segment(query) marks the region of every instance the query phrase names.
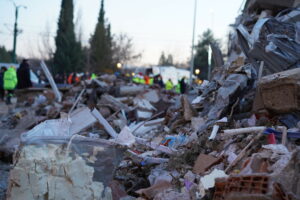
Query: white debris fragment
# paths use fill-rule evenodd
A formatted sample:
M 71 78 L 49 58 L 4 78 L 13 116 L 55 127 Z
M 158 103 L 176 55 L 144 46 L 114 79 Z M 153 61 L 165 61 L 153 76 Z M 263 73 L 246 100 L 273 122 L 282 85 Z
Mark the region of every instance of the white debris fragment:
M 129 128 L 130 127 L 125 126 L 121 131 L 120 134 L 118 134 L 116 139 L 114 139 L 114 142 L 119 143 L 117 144 L 128 146 L 128 147 L 132 146 L 135 142 L 135 136 L 134 136 Z
M 215 186 L 215 178 L 217 178 L 228 177 L 223 170 L 214 169 L 211 173 L 205 176 L 200 179 L 205 189 L 207 189 L 211 188 Z
M 18 200 L 31 199 L 38 200 L 46 198 L 50 200 L 59 199 L 73 200 L 90 199 L 111 199 L 110 189 L 106 190 L 101 182 L 94 182 L 93 177 L 94 171 L 93 167 L 88 166 L 81 156 L 77 156 L 73 158 L 62 151 L 61 145 L 47 144 L 49 145 L 38 145 L 40 146 L 30 145 L 24 146 L 20 152 L 19 157 L 14 168 L 10 171 L 9 184 L 7 195 L 7 200 Z M 108 195 L 104 197 L 102 195 L 103 192 Z

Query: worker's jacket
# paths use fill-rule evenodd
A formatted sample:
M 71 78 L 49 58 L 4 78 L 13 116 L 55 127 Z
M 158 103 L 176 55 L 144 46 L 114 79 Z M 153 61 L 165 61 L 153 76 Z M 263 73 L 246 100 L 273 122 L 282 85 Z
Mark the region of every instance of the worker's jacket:
M 4 74 L 3 80 L 4 82 L 4 89 L 7 90 L 14 90 L 16 86 L 18 81 L 17 80 L 16 70 L 14 68 L 10 67 Z
M 153 85 L 154 81 L 154 78 L 151 77 L 150 79 L 150 83 L 148 84 Z
M 91 80 L 93 80 L 97 78 L 97 75 L 94 73 L 92 73 L 91 78 Z
M 176 93 L 180 93 L 181 89 L 180 91 L 181 87 L 179 83 L 176 85 L 176 90 L 175 88 Z
M 165 89 L 168 90 L 172 90 L 173 88 L 173 83 L 171 81 L 167 81 L 165 85 Z
M 144 78 L 145 84 L 149 85 L 150 83 L 150 77 L 148 76 L 144 76 Z
M 137 77 L 133 77 L 132 80 L 134 83 L 139 83 L 139 78 Z

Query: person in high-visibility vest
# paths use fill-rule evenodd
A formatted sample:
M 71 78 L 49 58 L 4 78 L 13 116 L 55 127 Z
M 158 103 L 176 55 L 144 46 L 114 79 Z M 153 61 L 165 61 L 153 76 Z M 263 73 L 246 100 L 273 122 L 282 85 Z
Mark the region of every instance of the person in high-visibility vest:
M 97 78 L 97 75 L 94 73 L 92 73 L 91 76 L 91 80 L 93 80 Z
M 172 90 L 173 88 L 174 87 L 172 82 L 170 78 L 166 83 L 165 85 L 165 89 L 168 90 Z
M 15 89 L 17 85 L 18 80 L 17 79 L 16 69 L 12 66 L 9 69 L 4 72 L 3 81 L 4 86 L 4 90 L 7 92 L 6 103 L 7 104 L 11 104 L 11 98 L 13 95 Z
M 136 76 L 133 76 L 132 81 L 134 83 L 139 83 L 139 80 L 138 75 L 134 75 Z
M 144 78 L 145 84 L 149 85 L 150 83 L 150 77 L 147 75 L 145 75 Z
M 151 75 L 149 85 L 153 85 L 154 81 L 153 75 L 152 77 Z
M 139 73 L 138 76 L 140 85 L 141 84 L 145 84 L 145 80 L 143 74 L 144 73 Z

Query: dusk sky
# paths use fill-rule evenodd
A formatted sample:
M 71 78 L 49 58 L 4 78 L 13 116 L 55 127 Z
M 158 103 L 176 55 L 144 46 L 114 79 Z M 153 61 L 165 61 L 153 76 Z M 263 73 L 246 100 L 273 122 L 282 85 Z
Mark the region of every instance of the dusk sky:
M 125 33 L 132 37 L 136 53 L 142 53 L 143 57 L 137 64 L 157 64 L 160 55 L 162 51 L 173 54 L 175 62 L 185 62 L 190 56 L 190 51 L 192 39 L 192 33 L 194 4 L 194 0 L 106 0 L 105 5 L 106 17 L 111 24 L 113 34 Z M 41 36 L 45 31 L 47 26 L 50 28 L 52 37 L 56 36 L 57 23 L 59 15 L 61 0 L 15 0 L 17 5 L 25 5 L 28 9 L 20 9 L 19 16 L 19 27 L 23 32 L 18 36 L 17 54 L 26 57 L 39 56 L 38 46 L 41 42 Z M 225 44 L 229 30 L 228 25 L 234 22 L 239 13 L 243 0 L 198 0 L 198 6 L 196 30 L 196 42 L 201 33 L 209 28 L 213 30 L 216 37 L 220 39 Z M 100 0 L 74 0 L 75 5 L 74 20 L 81 14 L 80 25 L 83 31 L 83 44 L 88 46 L 88 40 L 93 32 L 97 20 L 100 7 Z M 12 50 L 14 15 L 14 8 L 13 3 L 9 0 L 0 0 L 0 45 L 4 45 L 7 49 Z

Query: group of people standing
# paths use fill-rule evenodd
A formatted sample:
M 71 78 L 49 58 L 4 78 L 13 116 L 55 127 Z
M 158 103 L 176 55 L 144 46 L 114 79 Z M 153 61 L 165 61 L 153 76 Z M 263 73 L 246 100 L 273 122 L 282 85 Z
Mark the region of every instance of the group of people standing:
M 166 89 L 167 90 L 173 90 L 173 89 L 178 93 L 184 94 L 186 91 L 187 86 L 186 81 L 184 76 L 181 80 L 179 80 L 177 85 L 174 85 L 171 79 L 167 79 L 169 80 L 165 83 L 164 83 L 161 75 L 159 74 L 153 77 L 154 76 L 147 75 L 149 74 L 144 75 L 141 73 L 136 74 L 138 75 L 133 76 L 132 80 L 134 83 L 141 84 L 151 85 L 154 84 L 158 85 L 162 88 Z
M 73 72 L 68 75 L 66 74 L 56 74 L 55 77 L 55 81 L 56 83 L 65 84 L 74 84 L 78 83 L 83 80 L 89 80 L 94 79 L 98 76 L 94 73 L 84 72 L 86 73 L 79 75 L 81 74 Z
M 187 86 L 186 81 L 185 79 L 187 78 L 183 77 L 182 79 L 178 81 L 178 84 L 174 86 L 174 85 L 171 79 L 168 79 L 168 80 L 165 85 L 166 85 L 165 88 L 167 90 L 171 90 L 176 89 L 174 90 L 178 93 L 185 94 Z
M 10 66 L 7 70 L 7 67 L 3 66 L 1 67 L 0 74 L 0 98 L 3 102 L 5 100 L 6 104 L 11 104 L 11 98 L 13 97 L 15 88 L 16 89 L 22 89 L 32 87 L 32 83 L 30 77 L 30 69 L 27 58 L 26 60 L 25 58 L 20 65 L 20 67 L 16 70 L 15 66 Z

